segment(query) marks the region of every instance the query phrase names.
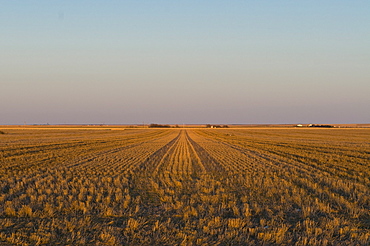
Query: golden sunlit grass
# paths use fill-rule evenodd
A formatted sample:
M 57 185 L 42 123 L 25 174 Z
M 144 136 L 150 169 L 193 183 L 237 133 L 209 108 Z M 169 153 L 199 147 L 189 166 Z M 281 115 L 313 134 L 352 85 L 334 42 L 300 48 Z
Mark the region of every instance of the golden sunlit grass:
M 295 129 L 291 128 L 209 129 L 127 129 L 123 131 L 112 131 L 108 129 L 63 129 L 49 128 L 41 131 L 29 128 L 19 129 L 6 128 L 0 138 L 0 244 L 21 245 L 252 245 L 370 245 L 370 129 Z

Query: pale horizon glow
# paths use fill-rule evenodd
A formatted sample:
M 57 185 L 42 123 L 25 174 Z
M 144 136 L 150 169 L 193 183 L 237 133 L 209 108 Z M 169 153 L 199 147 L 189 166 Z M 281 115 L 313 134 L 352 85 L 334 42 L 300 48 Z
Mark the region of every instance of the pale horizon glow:
M 0 124 L 138 124 L 143 123 L 190 124 L 251 124 L 298 123 L 331 124 L 370 123 L 370 2 L 366 1 L 200 1 L 43 1 L 5 1 L 0 9 L 1 40 L 0 45 Z

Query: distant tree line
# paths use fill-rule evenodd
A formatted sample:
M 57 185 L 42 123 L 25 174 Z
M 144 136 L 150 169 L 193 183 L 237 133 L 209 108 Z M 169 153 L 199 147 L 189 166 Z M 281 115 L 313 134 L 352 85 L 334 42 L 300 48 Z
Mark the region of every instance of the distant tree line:
M 325 125 L 313 124 L 308 127 L 319 127 L 328 128 L 332 128 L 335 126 L 329 125 Z
M 229 128 L 229 126 L 227 125 L 214 125 L 208 124 L 207 123 L 206 128 Z
M 168 125 L 156 124 L 151 124 L 150 123 L 149 128 L 169 128 L 172 126 Z

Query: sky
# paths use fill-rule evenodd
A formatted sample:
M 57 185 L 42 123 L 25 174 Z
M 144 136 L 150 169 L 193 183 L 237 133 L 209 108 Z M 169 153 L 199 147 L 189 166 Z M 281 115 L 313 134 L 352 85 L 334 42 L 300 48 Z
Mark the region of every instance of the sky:
M 195 124 L 216 123 L 220 124 L 329 123 L 370 123 L 370 1 L 346 1 L 336 0 L 288 1 L 212 0 L 194 1 L 163 0 L 97 1 L 15 1 L 0 1 L 0 124 L 139 124 L 146 123 Z

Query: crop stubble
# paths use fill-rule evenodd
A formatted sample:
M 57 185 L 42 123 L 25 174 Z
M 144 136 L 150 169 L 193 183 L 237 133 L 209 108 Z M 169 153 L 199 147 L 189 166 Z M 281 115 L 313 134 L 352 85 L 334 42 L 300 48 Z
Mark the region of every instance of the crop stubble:
M 370 241 L 370 130 L 366 129 L 132 129 L 121 131 L 76 129 L 72 130 L 54 129 L 39 131 L 30 129 L 22 130 L 11 129 L 0 138 L 0 243 L 17 244 L 94 244 L 113 245 L 120 244 L 143 245 L 155 244 L 174 245 L 236 245 L 240 244 L 273 245 L 368 245 Z

